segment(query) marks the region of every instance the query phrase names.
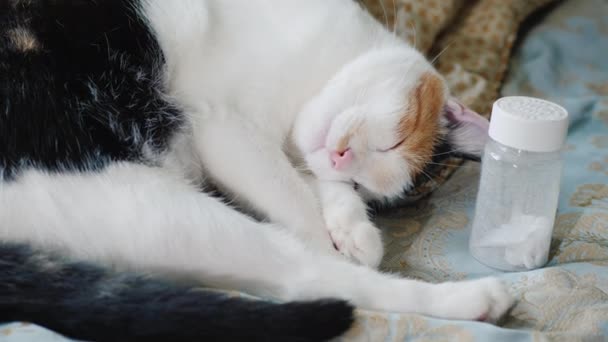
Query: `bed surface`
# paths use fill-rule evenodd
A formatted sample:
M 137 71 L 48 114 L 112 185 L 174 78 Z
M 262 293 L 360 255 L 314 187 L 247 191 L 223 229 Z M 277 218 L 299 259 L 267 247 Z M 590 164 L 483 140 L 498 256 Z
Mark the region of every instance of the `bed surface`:
M 383 230 L 388 253 L 381 268 L 407 276 L 435 282 L 495 275 L 509 282 L 511 291 L 518 299 L 517 304 L 499 327 L 484 323 L 437 320 L 418 315 L 358 311 L 357 323 L 344 339 L 350 341 L 487 341 L 604 340 L 608 334 L 608 58 L 608 0 L 570 0 L 562 3 L 527 34 L 512 60 L 503 95 L 528 95 L 544 97 L 564 105 L 573 117 L 564 157 L 566 162 L 562 183 L 562 190 L 549 264 L 543 269 L 520 273 L 502 273 L 483 266 L 468 254 L 468 239 L 479 174 L 479 164 L 467 162 L 442 186 L 431 197 L 411 206 L 384 212 L 376 220 Z M 34 341 L 68 341 L 58 335 L 33 325 L 15 323 L 0 326 L 0 340 L 17 342 Z
M 608 61 L 605 55 L 608 50 L 608 2 L 597 0 L 570 0 L 561 4 L 527 34 L 512 60 L 503 95 L 530 95 L 549 99 L 565 106 L 571 114 L 572 121 L 564 157 L 565 164 L 557 223 L 554 231 L 550 262 L 544 269 L 520 273 L 502 273 L 483 266 L 469 255 L 467 247 L 479 174 L 479 164 L 467 163 L 462 167 L 426 201 L 419 202 L 417 206 L 384 213 L 376 220 L 384 229 L 388 252 L 382 266 L 386 269 L 433 282 L 495 275 L 509 282 L 518 302 L 500 327 L 474 322 L 454 322 L 431 319 L 416 315 L 402 315 L 361 312 L 361 318 L 348 340 L 371 341 L 533 341 L 553 340 L 572 341 L 581 340 L 608 341 Z

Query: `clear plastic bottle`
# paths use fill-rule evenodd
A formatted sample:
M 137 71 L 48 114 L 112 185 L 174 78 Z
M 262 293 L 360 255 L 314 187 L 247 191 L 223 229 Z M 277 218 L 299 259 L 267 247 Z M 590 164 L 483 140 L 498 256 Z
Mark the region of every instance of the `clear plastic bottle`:
M 568 114 L 565 109 L 553 103 L 535 98 L 515 96 L 500 99 L 494 104 L 489 132 L 490 136 L 482 157 L 482 171 L 470 241 L 470 251 L 477 260 L 491 267 L 507 271 L 529 270 L 543 266 L 547 262 L 558 203 L 562 165 L 561 150 L 564 143 L 568 127 Z

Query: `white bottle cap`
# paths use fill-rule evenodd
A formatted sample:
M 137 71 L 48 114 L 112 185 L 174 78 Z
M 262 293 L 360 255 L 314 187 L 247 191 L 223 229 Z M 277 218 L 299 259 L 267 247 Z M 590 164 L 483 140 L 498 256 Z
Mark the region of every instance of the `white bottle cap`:
M 568 112 L 562 107 L 556 104 L 542 99 L 520 96 L 512 96 L 499 99 L 494 103 L 492 113 L 489 130 L 489 137 L 502 144 L 514 148 L 534 152 L 552 152 L 560 150 L 563 146 L 566 138 L 568 127 Z

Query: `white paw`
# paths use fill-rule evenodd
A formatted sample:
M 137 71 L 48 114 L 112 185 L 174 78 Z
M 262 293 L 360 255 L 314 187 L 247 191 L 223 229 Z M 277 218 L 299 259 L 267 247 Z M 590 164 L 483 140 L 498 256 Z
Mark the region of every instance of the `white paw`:
M 330 235 L 327 231 L 322 231 L 322 233 L 314 234 L 307 234 L 299 237 L 308 248 L 312 250 L 316 253 L 320 253 L 326 255 L 330 255 L 339 257 L 343 256 L 338 252 L 334 246 L 334 243 Z
M 438 284 L 438 289 L 433 300 L 433 308 L 431 315 L 441 318 L 467 320 L 473 320 L 491 322 L 495 322 L 511 308 L 514 302 L 514 298 L 509 293 L 505 285 L 499 280 L 495 278 L 485 278 L 477 280 Z
M 383 256 L 383 245 L 379 229 L 369 222 L 361 222 L 348 226 L 329 226 L 330 235 L 338 251 L 350 259 L 360 264 L 374 268 L 379 266 Z

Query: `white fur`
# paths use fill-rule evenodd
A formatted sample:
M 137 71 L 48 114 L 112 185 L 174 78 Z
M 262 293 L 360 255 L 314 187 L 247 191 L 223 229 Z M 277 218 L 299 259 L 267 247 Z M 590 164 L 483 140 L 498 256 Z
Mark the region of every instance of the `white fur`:
M 182 280 L 193 280 L 208 285 L 239 290 L 283 300 L 301 300 L 328 297 L 344 298 L 363 308 L 401 312 L 415 312 L 438 317 L 459 319 L 498 318 L 511 304 L 511 298 L 499 282 L 492 279 L 436 285 L 384 275 L 364 266 L 355 265 L 345 260 L 313 251 L 279 227 L 257 222 L 202 193 L 165 169 L 125 163 L 111 166 L 99 173 L 73 174 L 47 174 L 32 170 L 26 172 L 15 182 L 4 184 L 0 195 L 0 235 L 4 241 L 28 242 L 36 246 L 53 247 L 74 257 L 120 268 L 141 271 Z
M 398 196 L 411 182 L 411 173 L 405 160 L 396 152 L 378 152 L 395 144 L 397 139 L 395 129 L 407 105 L 407 95 L 416 85 L 421 74 L 434 71 L 419 53 L 396 39 L 356 4 L 344 0 L 281 1 L 187 1 L 178 3 L 148 0 L 143 10 L 158 36 L 168 64 L 167 82 L 172 96 L 189 110 L 193 128 L 192 143 L 196 156 L 217 183 L 270 221 L 284 225 L 312 244 L 331 253 L 332 247 L 317 199 L 294 169 L 285 152 L 302 159 L 319 179 L 361 184 L 377 198 Z M 355 126 L 361 126 L 360 133 L 351 139 L 350 146 L 357 156 L 349 168 L 340 172 L 333 170 L 328 156 L 340 138 Z M 367 264 L 383 252 L 378 238 L 358 252 L 354 241 L 340 242 L 341 252 Z M 340 229 L 343 239 L 378 235 L 366 218 Z M 374 171 L 379 168 L 390 171 L 379 180 Z M 346 231 L 358 227 L 366 233 L 352 234 Z M 356 208 L 366 208 L 360 202 Z
M 335 256 L 330 235 L 342 254 L 361 264 L 376 267 L 383 253 L 379 232 L 367 217 L 365 204 L 351 185 L 357 181 L 374 197 L 396 196 L 411 180 L 407 161 L 393 152 L 380 152 L 397 143 L 395 127 L 408 104 L 407 96 L 425 72 L 436 73 L 417 51 L 396 39 L 352 0 L 183 0 L 179 1 L 147 0 L 141 10 L 156 33 L 167 62 L 166 82 L 170 94 L 187 112 L 190 126 L 176 140 L 159 168 L 130 164 L 116 164 L 99 173 L 52 175 L 30 169 L 13 183 L 4 184 L 0 196 L 0 236 L 3 240 L 28 242 L 36 245 L 57 247 L 75 257 L 177 278 L 188 278 L 208 284 L 286 300 L 332 297 L 345 298 L 364 308 L 404 312 L 416 312 L 444 318 L 470 319 L 499 317 L 513 302 L 502 284 L 492 279 L 434 285 L 388 276 Z M 193 184 L 204 183 L 203 174 L 212 178 L 238 202 L 247 205 L 272 223 L 259 223 L 200 192 Z M 328 156 L 342 136 L 354 127 L 360 128 L 349 144 L 356 155 L 352 165 L 339 172 L 332 169 Z M 380 181 L 373 172 L 379 165 L 390 172 Z M 300 167 L 310 168 L 314 178 L 298 172 Z

